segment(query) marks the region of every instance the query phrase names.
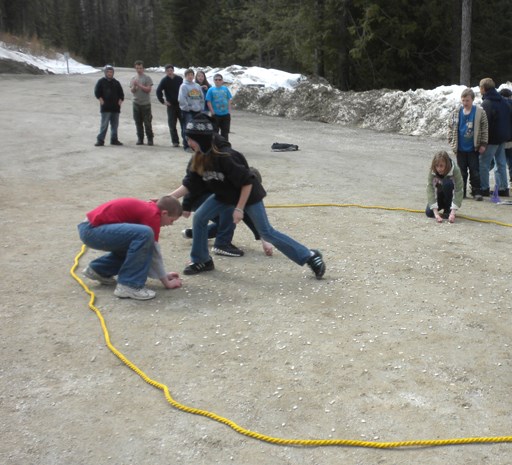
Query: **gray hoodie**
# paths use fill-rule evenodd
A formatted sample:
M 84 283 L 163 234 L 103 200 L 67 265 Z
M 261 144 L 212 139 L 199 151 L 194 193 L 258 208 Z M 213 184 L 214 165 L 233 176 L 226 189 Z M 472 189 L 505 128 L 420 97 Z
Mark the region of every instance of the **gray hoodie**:
M 182 111 L 186 111 L 201 112 L 204 108 L 205 102 L 203 92 L 201 88 L 198 84 L 194 82 L 190 82 L 185 80 L 181 86 L 180 86 L 178 99 L 180 107 Z

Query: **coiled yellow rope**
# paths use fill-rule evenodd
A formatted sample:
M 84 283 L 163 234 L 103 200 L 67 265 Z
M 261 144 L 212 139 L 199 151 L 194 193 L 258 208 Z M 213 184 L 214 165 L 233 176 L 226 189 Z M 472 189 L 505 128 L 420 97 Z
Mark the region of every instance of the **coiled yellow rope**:
M 287 446 L 303 446 L 308 447 L 331 446 L 360 447 L 364 448 L 391 449 L 410 447 L 433 447 L 438 446 L 495 443 L 512 443 L 512 436 L 478 437 L 426 440 L 414 440 L 391 442 L 379 442 L 343 439 L 291 439 L 272 437 L 247 429 L 226 418 L 209 411 L 186 406 L 176 401 L 171 395 L 167 386 L 151 378 L 122 354 L 111 342 L 109 333 L 104 319 L 99 309 L 94 305 L 95 295 L 75 272 L 79 264 L 80 259 L 86 251 L 86 246 L 82 245 L 81 251 L 76 255 L 70 273 L 90 297 L 88 306 L 97 316 L 100 321 L 107 347 L 127 366 L 143 379 L 147 383 L 164 392 L 165 398 L 175 408 L 185 412 L 206 417 L 230 427 L 239 434 L 273 444 Z M 404 211 L 416 213 L 424 213 L 420 210 L 374 206 L 368 206 L 353 204 L 297 204 L 293 205 L 279 205 L 267 206 L 267 208 L 331 207 L 353 207 L 371 209 L 378 209 L 394 211 Z M 469 220 L 496 224 L 501 226 L 512 227 L 512 225 L 491 220 L 482 220 L 474 218 L 464 217 Z

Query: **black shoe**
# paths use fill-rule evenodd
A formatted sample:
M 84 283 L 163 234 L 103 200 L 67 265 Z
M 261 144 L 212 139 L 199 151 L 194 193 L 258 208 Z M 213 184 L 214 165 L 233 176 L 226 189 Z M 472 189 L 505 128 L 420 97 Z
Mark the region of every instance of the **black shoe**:
M 187 228 L 187 229 L 182 230 L 182 235 L 184 238 L 191 239 L 193 238 L 193 231 L 191 228 Z M 211 229 L 209 229 L 208 232 L 208 239 L 212 239 L 216 237 L 216 231 Z
M 509 189 L 503 189 L 505 190 L 500 190 L 498 191 L 498 195 L 502 197 L 508 197 L 510 196 Z
M 148 139 L 148 143 L 147 144 L 148 146 L 152 146 L 154 145 L 153 140 L 154 139 Z
M 206 262 L 202 263 L 190 263 L 184 270 L 184 274 L 187 275 L 192 275 L 197 274 L 202 272 L 214 270 L 214 263 L 212 259 L 210 258 L 211 259 Z
M 489 197 L 490 196 L 490 192 L 489 188 L 485 189 L 481 189 L 481 195 L 485 197 Z
M 322 254 L 317 250 L 311 250 L 315 254 L 308 259 L 307 263 L 314 273 L 317 279 L 321 279 L 324 274 L 326 270 L 325 264 L 322 258 Z
M 121 146 L 124 144 L 118 140 L 112 140 L 110 143 L 110 145 Z
M 176 148 L 180 146 L 179 142 L 174 142 L 173 141 L 172 146 Z
M 97 141 L 94 145 L 97 147 L 104 146 L 104 142 L 102 141 Z
M 143 145 L 143 141 L 142 139 L 138 139 L 136 143 L 136 145 Z
M 211 251 L 217 255 L 233 257 L 240 257 L 244 255 L 244 252 L 232 244 L 231 243 L 226 245 L 213 246 Z

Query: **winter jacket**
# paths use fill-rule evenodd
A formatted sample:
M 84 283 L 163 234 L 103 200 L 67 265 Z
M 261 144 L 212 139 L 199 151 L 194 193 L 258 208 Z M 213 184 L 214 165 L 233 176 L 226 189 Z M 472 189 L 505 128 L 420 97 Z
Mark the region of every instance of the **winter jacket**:
M 483 96 L 483 101 L 482 106 L 487 115 L 489 130 L 489 134 L 488 143 L 492 145 L 498 145 L 510 140 L 510 133 L 511 129 L 510 124 L 510 108 L 506 100 L 494 88 L 487 90 Z
M 119 100 L 124 101 L 124 93 L 121 84 L 115 78 L 109 79 L 103 77 L 97 81 L 94 91 L 96 99 L 103 98 L 104 102 L 99 109 L 102 112 L 120 113 L 120 109 Z
M 486 113 L 483 109 L 477 106 L 475 115 L 473 139 L 475 151 L 478 151 L 480 147 L 486 147 L 488 143 L 488 122 Z M 448 140 L 455 155 L 457 153 L 459 145 L 459 123 L 460 111 L 463 107 L 461 106 L 452 112 L 449 122 L 449 131 Z

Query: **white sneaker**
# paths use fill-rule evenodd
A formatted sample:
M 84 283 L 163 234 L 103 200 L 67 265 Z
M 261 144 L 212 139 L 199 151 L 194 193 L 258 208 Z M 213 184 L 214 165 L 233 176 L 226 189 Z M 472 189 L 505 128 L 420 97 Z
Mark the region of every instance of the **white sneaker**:
M 93 269 L 89 266 L 87 268 L 83 270 L 83 275 L 88 278 L 99 282 L 102 284 L 107 285 L 112 285 L 116 284 L 116 280 L 112 277 L 106 277 L 99 274 Z
M 152 299 L 156 296 L 156 292 L 145 287 L 139 288 L 134 288 L 120 284 L 117 284 L 113 294 L 120 298 L 129 298 L 137 300 L 148 300 Z

